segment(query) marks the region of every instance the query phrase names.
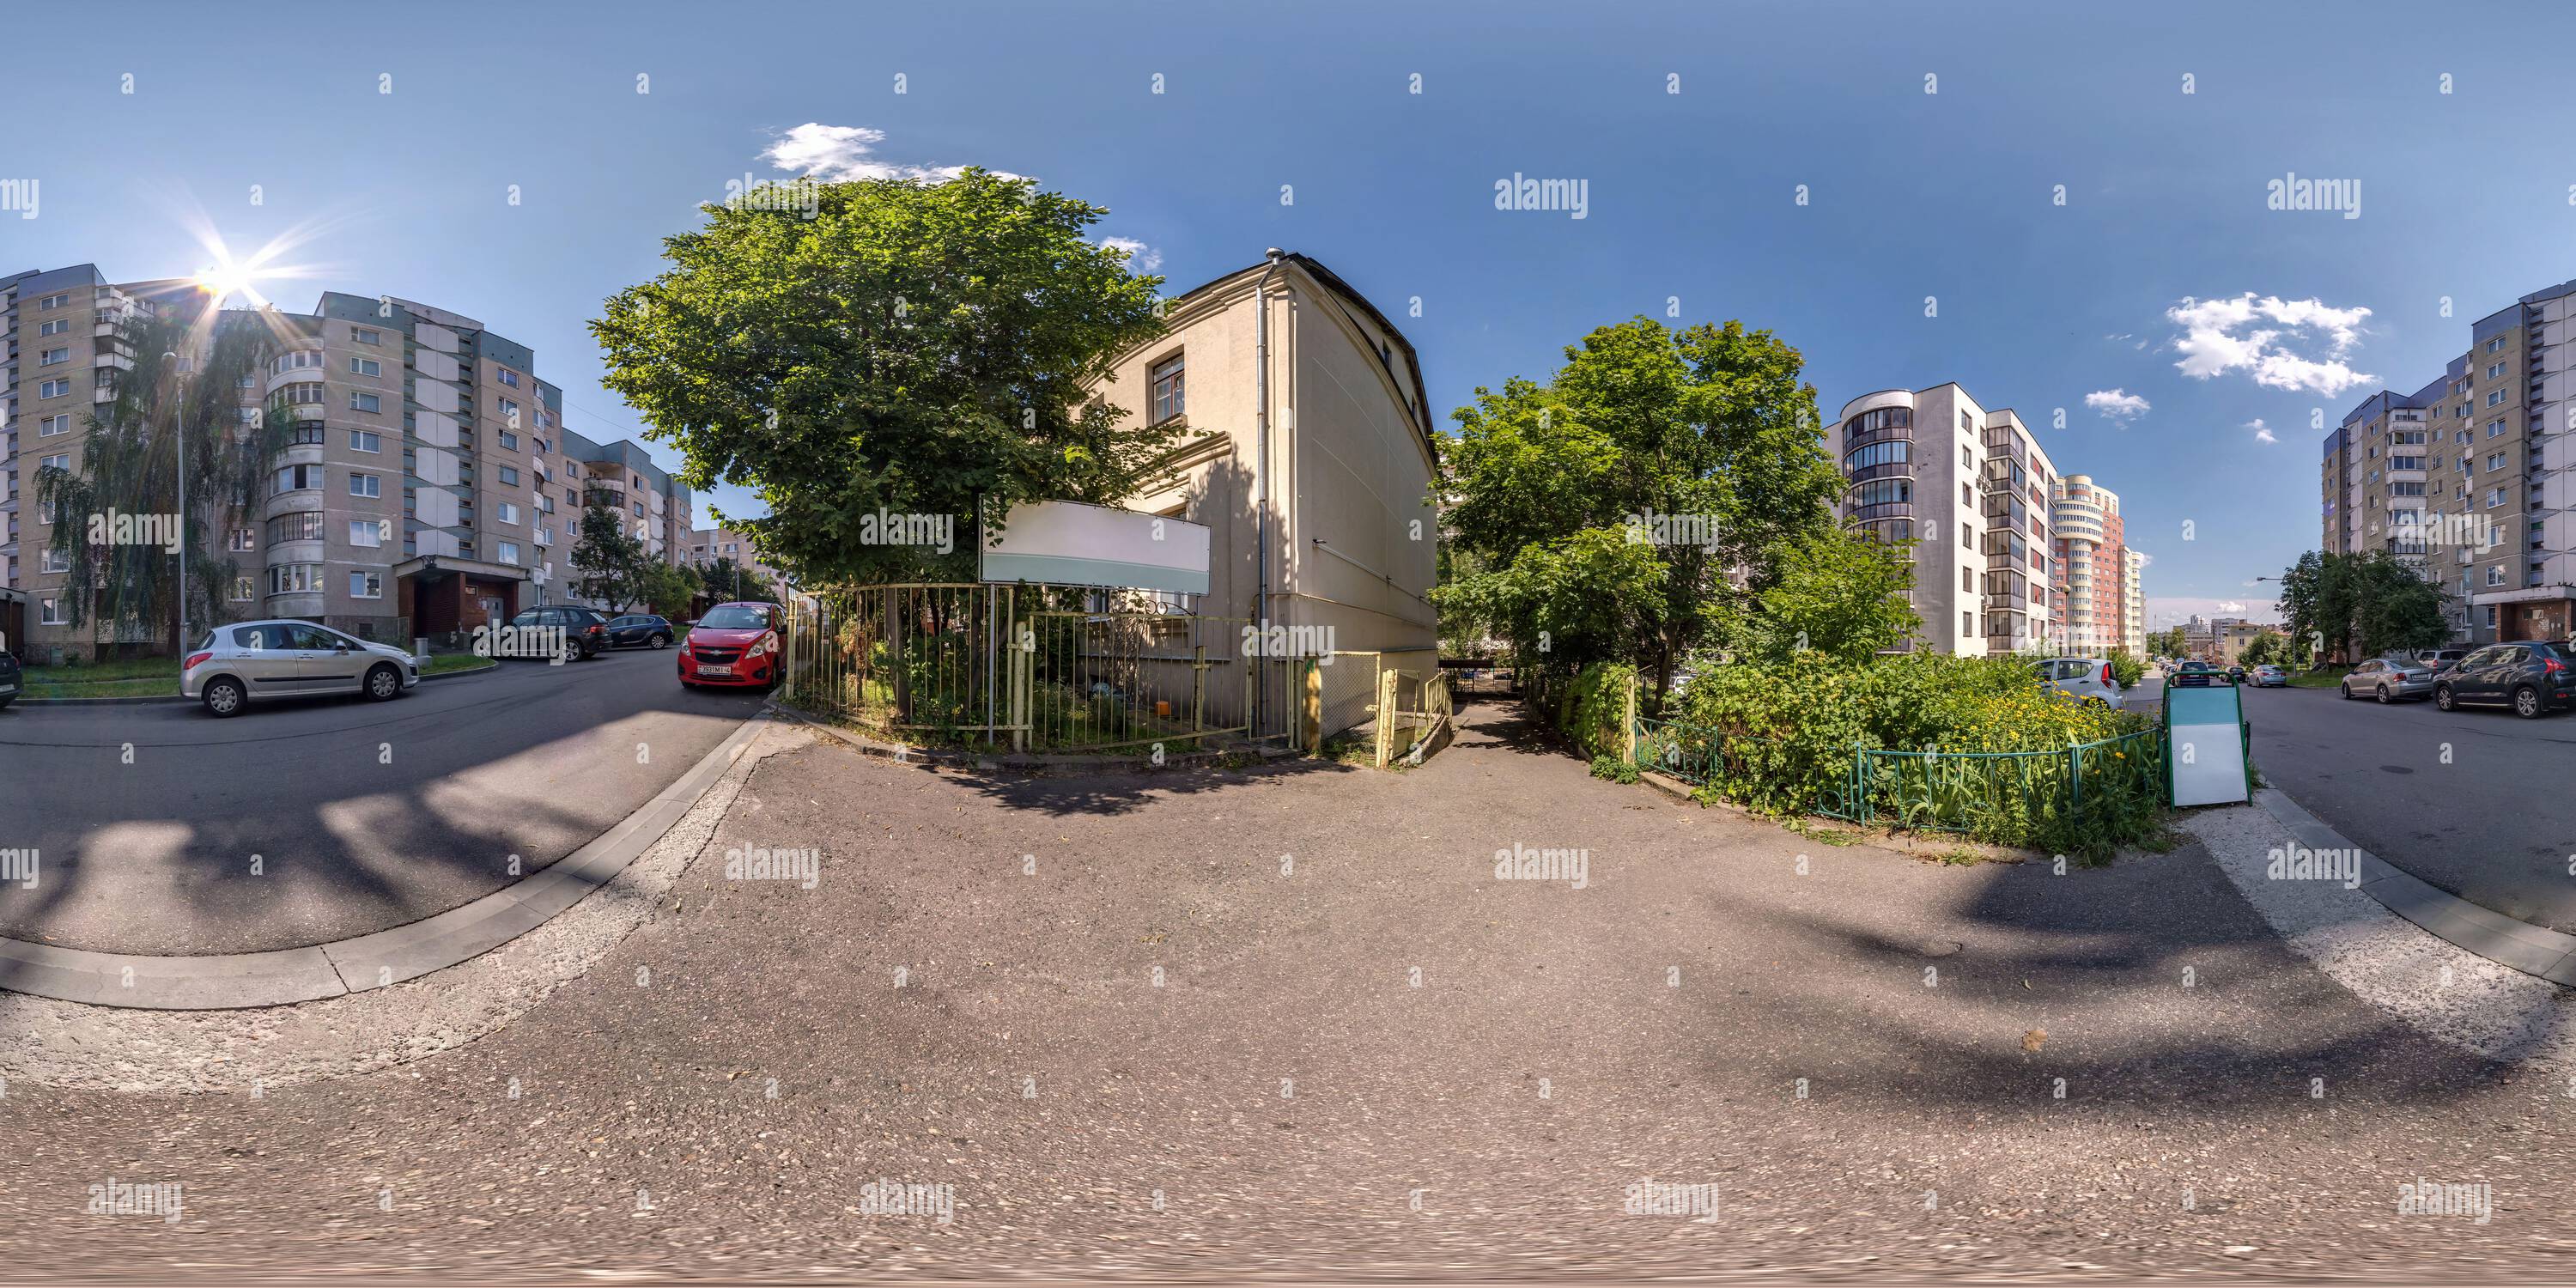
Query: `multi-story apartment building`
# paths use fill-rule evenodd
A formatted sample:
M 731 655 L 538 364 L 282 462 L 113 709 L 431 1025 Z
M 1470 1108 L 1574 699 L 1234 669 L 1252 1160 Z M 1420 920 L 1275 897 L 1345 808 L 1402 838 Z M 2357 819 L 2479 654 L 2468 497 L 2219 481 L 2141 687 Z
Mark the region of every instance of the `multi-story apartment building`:
M 1828 441 L 1850 483 L 1841 509 L 1846 524 L 1887 538 L 1913 540 L 1914 585 L 1909 597 L 1922 624 L 1916 646 L 1964 656 L 2062 648 L 2064 624 L 2052 606 L 2053 533 L 2049 518 L 2058 476 L 2033 435 L 2010 409 L 1986 410 L 1954 382 L 1919 391 L 1885 390 L 1846 403 Z
M 2353 410 L 2325 440 L 2321 476 L 2324 548 L 2335 551 L 2392 550 L 2452 594 L 2457 635 L 2469 642 L 2566 637 L 2576 628 L 2576 472 L 2568 469 L 2576 425 L 2576 280 L 2538 290 L 2472 324 L 2469 351 L 2448 363 L 2444 375 L 2408 396 L 2384 389 Z
M 242 426 L 292 418 L 259 504 L 247 521 L 221 532 L 209 511 L 190 514 L 191 536 L 240 570 L 222 596 L 231 617 L 303 617 L 381 640 L 434 635 L 505 619 L 524 605 L 569 600 L 569 559 L 589 485 L 615 483 L 616 504 L 651 551 L 675 559 L 689 506 L 686 492 L 630 443 L 596 444 L 561 427 L 561 392 L 533 375 L 534 353 L 470 318 L 415 301 L 326 292 L 310 314 L 231 309 L 192 333 L 209 341 L 220 327 L 265 327 L 279 351 L 266 370 L 244 378 L 237 401 Z M 10 328 L 41 332 L 33 400 L 13 397 L 8 481 L 15 492 L 47 461 L 71 468 L 90 409 L 113 399 L 111 381 L 131 360 L 118 352 L 118 324 L 135 310 L 208 308 L 213 301 L 186 282 L 109 285 L 92 265 L 18 277 L 0 299 Z M 73 630 L 40 522 L 21 532 L 15 510 L 0 570 L 36 604 L 27 644 L 40 655 L 98 644 L 94 629 Z
M 2056 567 L 2054 581 L 2067 651 L 2079 656 L 2096 656 L 2126 650 L 2129 631 L 2127 619 L 2129 567 L 2118 496 L 2082 474 L 2061 477 L 2054 491 L 2052 510 Z
M 748 538 L 734 529 L 718 527 L 691 531 L 681 561 L 688 566 L 702 570 L 712 566 L 720 559 L 729 560 L 746 574 L 747 578 L 784 599 L 788 589 L 785 579 L 780 572 L 760 559 Z
M 2121 648 L 2131 656 L 2142 659 L 2146 656 L 2146 606 L 2143 591 L 2143 574 L 2147 561 L 2145 554 L 2135 549 L 2124 549 L 2122 563 L 2123 632 Z

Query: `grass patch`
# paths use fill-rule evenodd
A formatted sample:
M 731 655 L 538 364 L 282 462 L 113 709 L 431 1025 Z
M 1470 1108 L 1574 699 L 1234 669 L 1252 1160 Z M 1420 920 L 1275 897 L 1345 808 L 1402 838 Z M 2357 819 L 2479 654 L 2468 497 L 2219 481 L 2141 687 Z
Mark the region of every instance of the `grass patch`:
M 2331 667 L 2292 675 L 2287 679 L 2290 686 L 2316 689 L 2337 687 L 2350 668 Z
M 26 683 L 60 687 L 112 683 L 134 680 L 166 680 L 174 692 L 179 678 L 178 659 L 165 657 L 141 657 L 73 665 L 24 667 Z
M 443 654 L 430 656 L 418 669 L 423 676 L 482 670 L 495 667 L 500 664 L 494 659 L 470 654 Z
M 36 671 L 30 670 L 25 675 L 20 696 L 29 699 L 63 699 L 174 696 L 178 693 L 176 675 L 169 678 L 141 678 L 92 682 L 64 683 L 38 680 Z
M 1934 856 L 1938 862 L 1950 866 L 1972 866 L 1984 862 L 1984 856 L 1964 846 L 1954 846 Z

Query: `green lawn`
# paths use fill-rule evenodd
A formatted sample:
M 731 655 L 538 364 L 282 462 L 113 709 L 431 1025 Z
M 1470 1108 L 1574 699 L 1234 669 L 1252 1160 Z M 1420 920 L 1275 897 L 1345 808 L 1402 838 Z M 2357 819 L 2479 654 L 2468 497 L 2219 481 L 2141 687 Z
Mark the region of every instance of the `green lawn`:
M 2295 687 L 2322 688 L 2337 687 L 2349 668 L 2339 667 L 2327 667 L 2315 671 L 2293 674 L 2288 683 Z
M 21 696 L 30 699 L 59 699 L 158 696 L 174 696 L 178 693 L 179 671 L 177 658 L 147 657 L 76 666 L 25 667 Z M 470 654 L 433 655 L 421 669 L 422 676 L 480 670 L 497 665 L 493 659 Z

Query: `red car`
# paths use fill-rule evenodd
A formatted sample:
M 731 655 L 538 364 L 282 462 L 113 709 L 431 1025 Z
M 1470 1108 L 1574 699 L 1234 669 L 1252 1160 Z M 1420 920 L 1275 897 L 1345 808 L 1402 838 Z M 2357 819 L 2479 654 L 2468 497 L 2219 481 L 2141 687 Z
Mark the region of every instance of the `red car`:
M 774 687 L 780 678 L 781 620 L 779 606 L 768 603 L 734 602 L 714 606 L 689 630 L 677 655 L 678 676 L 683 686 Z

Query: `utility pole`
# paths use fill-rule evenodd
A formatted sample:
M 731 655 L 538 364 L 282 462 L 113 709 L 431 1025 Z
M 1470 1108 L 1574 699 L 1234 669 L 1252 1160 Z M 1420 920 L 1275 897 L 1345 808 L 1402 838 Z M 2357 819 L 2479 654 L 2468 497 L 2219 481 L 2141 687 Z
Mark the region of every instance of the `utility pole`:
M 178 636 L 176 644 L 179 654 L 184 658 L 190 642 L 187 619 L 187 595 L 186 558 L 188 550 L 186 474 L 186 446 L 184 430 L 184 397 L 173 420 L 176 434 L 178 493 Z M 165 351 L 163 358 L 175 384 L 178 378 L 177 354 Z

